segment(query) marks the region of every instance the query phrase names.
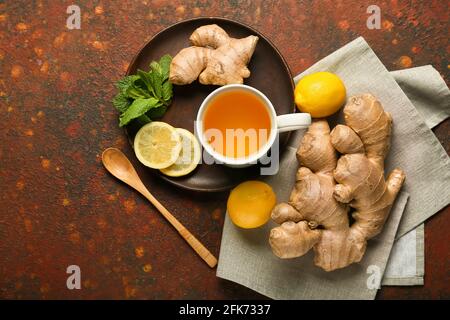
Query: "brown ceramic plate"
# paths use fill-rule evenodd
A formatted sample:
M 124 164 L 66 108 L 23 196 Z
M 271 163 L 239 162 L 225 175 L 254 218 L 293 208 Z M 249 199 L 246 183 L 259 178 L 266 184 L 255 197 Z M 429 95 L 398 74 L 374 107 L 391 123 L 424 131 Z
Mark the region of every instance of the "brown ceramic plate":
M 293 91 L 294 85 L 290 71 L 281 54 L 267 38 L 255 30 L 238 22 L 221 18 L 198 18 L 180 22 L 165 29 L 153 37 L 140 51 L 134 58 L 128 69 L 127 74 L 135 74 L 138 69 L 148 70 L 150 62 L 168 53 L 175 56 L 179 50 L 190 45 L 188 40 L 193 31 L 200 26 L 215 23 L 224 29 L 230 36 L 238 38 L 255 35 L 259 38 L 254 54 L 248 66 L 251 72 L 251 76 L 245 80 L 245 84 L 256 88 L 263 92 L 272 102 L 278 115 L 295 112 Z M 170 183 L 179 187 L 195 191 L 208 192 L 226 191 L 242 181 L 257 177 L 259 172 L 258 165 L 242 169 L 232 169 L 222 165 L 212 165 L 200 164 L 193 172 L 186 176 L 176 178 L 165 176 L 157 170 L 150 169 Z M 172 104 L 161 120 L 170 124 L 175 127 L 181 127 L 193 132 L 197 111 L 205 97 L 217 87 L 213 86 L 205 86 L 196 82 L 190 85 L 182 86 L 174 86 L 174 96 Z M 138 129 L 131 125 L 125 128 L 131 144 Z M 287 140 L 289 134 L 280 134 L 280 153 Z

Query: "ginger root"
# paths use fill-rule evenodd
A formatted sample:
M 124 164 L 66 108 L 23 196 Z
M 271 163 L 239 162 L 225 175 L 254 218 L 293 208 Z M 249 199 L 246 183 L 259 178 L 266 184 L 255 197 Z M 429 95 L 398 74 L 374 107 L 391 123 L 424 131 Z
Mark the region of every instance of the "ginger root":
M 271 230 L 269 242 L 275 255 L 281 258 L 294 258 L 304 255 L 312 248 L 315 252 L 314 264 L 328 271 L 342 268 L 361 260 L 365 252 L 367 240 L 377 235 L 381 230 L 387 218 L 392 205 L 405 179 L 405 174 L 399 169 L 393 169 L 386 182 L 384 176 L 384 160 L 389 149 L 392 120 L 391 116 L 384 111 L 379 101 L 369 93 L 352 97 L 344 108 L 346 125 L 337 125 L 331 133 L 327 120 L 319 120 L 313 123 L 304 137 L 296 154 L 301 165 L 296 176 L 296 182 L 288 203 L 280 203 L 272 210 L 272 220 L 281 225 Z M 350 224 L 348 213 L 352 207 L 354 223 Z M 337 160 L 336 150 L 342 155 Z
M 258 36 L 250 36 L 240 39 L 231 38 L 223 29 L 216 25 L 212 24 L 199 27 L 191 34 L 190 41 L 193 46 L 183 49 L 173 58 L 171 63 L 169 79 L 173 84 L 180 85 L 190 84 L 198 78 L 201 84 L 223 85 L 230 84 L 242 84 L 244 78 L 250 77 L 250 72 L 247 66 L 254 52 L 258 40 Z

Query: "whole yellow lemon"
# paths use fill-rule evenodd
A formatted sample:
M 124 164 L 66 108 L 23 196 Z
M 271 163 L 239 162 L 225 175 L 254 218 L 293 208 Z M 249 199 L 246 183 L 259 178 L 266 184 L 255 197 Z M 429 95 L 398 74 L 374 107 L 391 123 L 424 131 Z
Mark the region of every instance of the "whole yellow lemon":
M 231 192 L 228 199 L 227 206 L 228 213 L 233 223 L 238 226 L 245 229 L 256 228 L 265 224 L 269 220 L 271 212 L 276 203 L 276 197 L 271 187 L 266 183 L 259 181 L 246 181 L 235 187 Z
M 310 113 L 313 118 L 319 118 L 326 117 L 335 113 L 342 107 L 345 102 L 346 96 L 346 89 L 342 80 L 335 74 L 328 72 L 318 72 L 306 76 L 300 79 L 296 86 L 294 94 L 297 107 L 301 112 Z

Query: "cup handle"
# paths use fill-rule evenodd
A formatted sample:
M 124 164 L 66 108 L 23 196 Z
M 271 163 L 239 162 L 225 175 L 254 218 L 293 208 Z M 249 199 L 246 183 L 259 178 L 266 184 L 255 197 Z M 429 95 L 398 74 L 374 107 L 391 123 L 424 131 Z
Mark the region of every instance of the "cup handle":
M 290 114 L 286 114 L 277 116 L 276 120 L 277 124 L 278 132 L 283 132 L 301 129 L 307 128 L 311 123 L 311 115 L 308 113 L 292 113 Z

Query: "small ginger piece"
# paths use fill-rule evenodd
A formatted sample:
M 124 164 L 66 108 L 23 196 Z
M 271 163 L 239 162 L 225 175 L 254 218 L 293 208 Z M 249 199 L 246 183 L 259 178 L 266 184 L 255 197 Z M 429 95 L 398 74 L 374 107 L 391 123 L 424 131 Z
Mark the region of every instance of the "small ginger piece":
M 190 41 L 193 46 L 183 49 L 173 58 L 171 63 L 169 79 L 173 84 L 180 85 L 190 84 L 198 78 L 201 84 L 210 85 L 243 84 L 243 79 L 250 77 L 250 72 L 247 66 L 254 52 L 258 40 L 258 36 L 250 36 L 240 39 L 230 37 L 223 29 L 216 25 L 212 24 L 199 27 L 191 34 Z
M 281 226 L 271 230 L 270 237 L 272 248 L 275 254 L 281 258 L 293 258 L 306 254 L 317 242 L 321 235 L 319 231 L 310 229 L 306 221 L 301 221 L 297 223 L 290 221 L 286 221 Z
M 281 258 L 294 258 L 304 255 L 312 248 L 315 253 L 314 263 L 326 271 L 330 271 L 345 267 L 362 259 L 368 240 L 380 232 L 386 220 L 392 205 L 405 179 L 404 173 L 399 169 L 394 169 L 385 182 L 384 175 L 384 159 L 389 151 L 392 117 L 384 111 L 380 103 L 370 93 L 350 98 L 344 109 L 346 125 L 337 125 L 330 134 L 328 123 L 324 120 L 315 121 L 304 136 L 297 152 L 297 156 L 301 166 L 296 174 L 296 183 L 287 203 L 281 203 L 274 207 L 271 215 L 273 220 L 281 225 L 271 230 L 269 242 L 275 255 Z M 350 225 L 348 214 L 350 208 L 354 209 L 353 214 L 354 222 Z M 336 151 L 342 154 L 338 160 Z

